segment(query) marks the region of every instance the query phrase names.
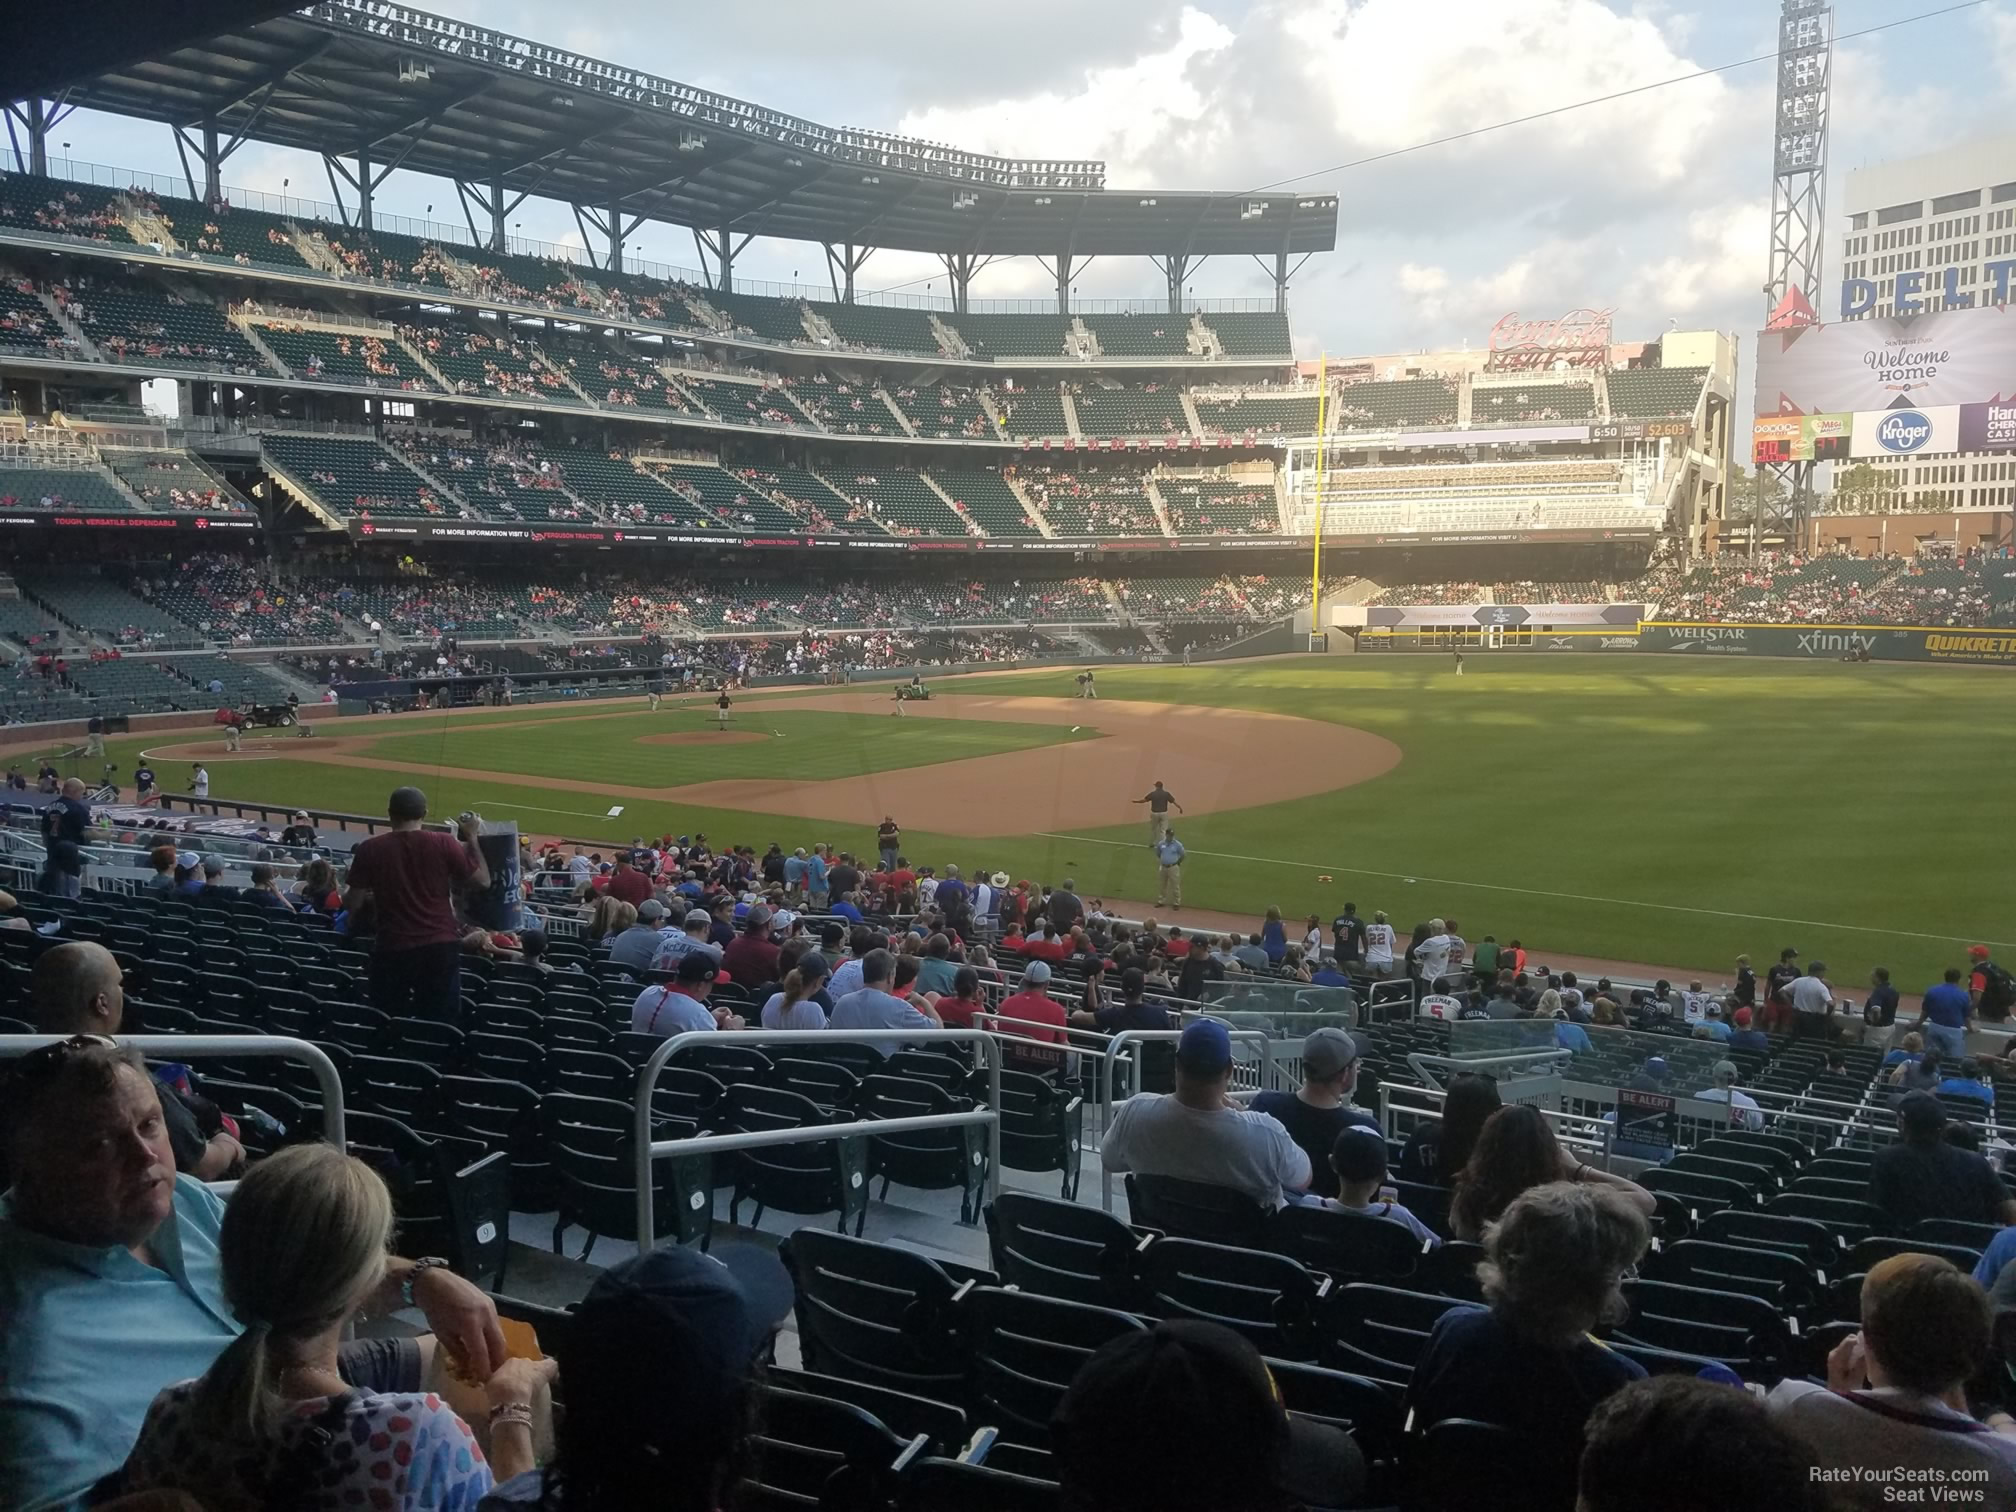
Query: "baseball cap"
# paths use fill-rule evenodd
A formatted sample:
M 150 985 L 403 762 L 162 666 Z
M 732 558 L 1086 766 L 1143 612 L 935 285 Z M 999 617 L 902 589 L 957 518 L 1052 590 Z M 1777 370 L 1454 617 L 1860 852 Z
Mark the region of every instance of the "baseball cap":
M 1336 1075 L 1358 1059 L 1359 1053 L 1356 1043 L 1341 1029 L 1327 1026 L 1314 1029 L 1304 1040 L 1302 1060 L 1305 1073 L 1318 1078 L 1327 1078 Z
M 1288 1415 L 1271 1372 L 1253 1345 L 1220 1324 L 1178 1319 L 1113 1338 L 1080 1367 L 1049 1425 L 1062 1479 L 1081 1505 L 1115 1508 L 1270 1505 L 1283 1498 L 1309 1506 L 1340 1506 L 1356 1501 L 1366 1479 L 1363 1456 L 1341 1429 Z M 1130 1455 L 1119 1446 L 1141 1444 L 1144 1431 L 1155 1434 L 1155 1452 Z
M 751 1245 L 716 1244 L 711 1254 L 670 1244 L 616 1264 L 600 1275 L 574 1313 L 558 1350 L 571 1410 L 601 1426 L 608 1435 L 646 1444 L 686 1436 L 697 1423 L 718 1424 L 740 1402 L 740 1389 L 773 1333 L 792 1310 L 792 1282 L 775 1254 Z
M 688 927 L 696 924 L 705 925 L 712 925 L 712 914 L 707 908 L 692 908 L 685 914 L 683 922 Z
M 679 958 L 673 968 L 675 981 L 682 983 L 695 983 L 703 981 L 717 981 L 722 979 L 717 959 L 707 951 L 691 950 Z
M 1905 1095 L 1898 1104 L 1897 1113 L 1900 1126 L 1910 1133 L 1932 1133 L 1944 1127 L 1947 1121 L 1946 1110 L 1932 1093 L 1924 1091 L 1914 1091 Z
M 203 861 L 202 856 L 198 853 L 186 851 L 178 851 L 175 864 L 178 868 L 193 871 L 201 868 Z
M 773 916 L 770 910 L 764 906 L 759 904 L 751 907 L 745 917 L 745 923 L 752 927 L 760 928 L 770 924 Z
M 1736 1028 L 1748 1029 L 1753 1021 L 1753 1012 L 1748 1006 L 1742 1006 L 1737 1008 L 1731 1019 Z
M 1978 960 L 1987 958 L 1991 953 L 1989 947 L 1983 944 L 1976 944 L 1971 946 L 1968 953 L 1970 959 Z
M 1711 1076 L 1718 1082 L 1735 1083 L 1740 1077 L 1740 1070 L 1734 1061 L 1724 1059 L 1716 1062 L 1711 1068 Z
M 1389 1168 L 1384 1138 L 1376 1130 L 1355 1123 L 1340 1131 L 1333 1145 L 1330 1157 L 1332 1168 L 1344 1181 L 1359 1181 L 1383 1178 Z
M 650 923 L 662 920 L 667 916 L 668 911 L 664 904 L 654 898 L 648 898 L 637 906 L 638 919 L 642 922 Z
M 1221 1074 L 1229 1068 L 1231 1061 L 1231 1047 L 1227 1027 L 1217 1020 L 1195 1020 L 1184 1028 L 1177 1047 L 1176 1060 L 1179 1068 L 1189 1074 L 1208 1077 Z
M 831 967 L 825 956 L 817 952 L 807 952 L 798 958 L 795 969 L 806 976 L 831 977 Z
M 1046 984 L 1051 980 L 1051 968 L 1045 961 L 1037 960 L 1029 963 L 1025 969 L 1023 976 L 1025 982 L 1039 985 Z

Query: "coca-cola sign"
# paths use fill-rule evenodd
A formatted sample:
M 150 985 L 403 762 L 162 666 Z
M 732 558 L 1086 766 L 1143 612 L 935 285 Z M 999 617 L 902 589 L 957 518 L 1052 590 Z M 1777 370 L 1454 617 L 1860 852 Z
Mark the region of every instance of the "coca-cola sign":
M 1492 328 L 1488 344 L 1490 370 L 1549 368 L 1560 362 L 1575 367 L 1600 367 L 1608 365 L 1613 310 L 1579 308 L 1555 320 L 1526 320 L 1516 311 L 1503 316 Z

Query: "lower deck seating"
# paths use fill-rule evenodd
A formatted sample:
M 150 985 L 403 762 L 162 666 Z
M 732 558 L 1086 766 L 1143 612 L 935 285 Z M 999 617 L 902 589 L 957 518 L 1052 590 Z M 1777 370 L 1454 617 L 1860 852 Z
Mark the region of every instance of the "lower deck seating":
M 890 385 L 886 390 L 890 398 L 909 421 L 919 436 L 935 439 L 992 439 L 996 432 L 981 403 L 980 390 L 947 383 L 926 386 Z
M 893 535 L 969 535 L 968 523 L 917 473 L 892 467 L 870 472 L 831 471 L 827 473 L 835 487 L 847 494 L 855 508 Z
M 110 514 L 131 514 L 137 512 L 133 500 L 93 471 L 0 466 L 0 510 L 27 510 L 45 512 L 82 512 Z
M 243 512 L 251 507 L 239 493 L 191 453 L 184 451 L 135 451 L 107 449 L 103 454 L 110 469 L 151 507 L 158 509 L 216 512 Z
M 1087 436 L 1103 438 L 1189 436 L 1190 430 L 1180 391 L 1174 388 L 1109 389 L 1087 386 L 1076 396 L 1075 405 L 1081 431 Z
M 1088 466 L 1074 471 L 1044 467 L 1025 467 L 1020 474 L 1022 485 L 1060 536 L 1158 536 L 1163 533 L 1139 474 Z
M 1028 537 L 1040 534 L 1020 500 L 997 469 L 956 469 L 934 468 L 932 475 L 946 494 L 965 509 L 970 517 L 991 536 Z
M 282 319 L 260 318 L 250 324 L 296 379 L 415 391 L 432 391 L 434 387 L 408 353 L 400 349 L 397 342 L 372 334 L 311 329 Z

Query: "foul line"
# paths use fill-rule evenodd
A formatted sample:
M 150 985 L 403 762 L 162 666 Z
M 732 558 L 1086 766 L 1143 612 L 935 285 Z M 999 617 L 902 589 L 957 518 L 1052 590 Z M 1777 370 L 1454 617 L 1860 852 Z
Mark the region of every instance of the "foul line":
M 484 807 L 496 810 L 537 812 L 592 819 L 606 819 L 610 817 L 605 813 L 586 813 L 578 811 L 566 811 L 530 805 L 493 803 L 485 802 Z
M 1185 855 L 1237 860 L 1267 865 L 1314 869 L 1445 886 L 1490 890 L 1588 903 L 1629 907 L 1863 933 L 1879 933 L 1903 938 L 1954 943 L 1982 943 L 2005 948 L 2016 948 L 2016 942 L 1984 940 L 1977 936 L 1946 936 L 1874 926 L 1865 926 L 1764 915 L 1695 906 L 1667 904 L 1533 888 L 1370 869 L 1338 863 L 1306 862 L 1202 850 L 1185 846 Z M 1146 842 L 1120 841 L 1052 832 L 1033 832 L 1039 837 L 1128 849 L 1148 849 Z

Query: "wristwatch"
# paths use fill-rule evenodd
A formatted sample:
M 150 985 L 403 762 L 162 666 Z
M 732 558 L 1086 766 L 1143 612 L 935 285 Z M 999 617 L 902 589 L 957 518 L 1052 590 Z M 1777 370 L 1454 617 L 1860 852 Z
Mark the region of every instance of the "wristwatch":
M 449 1260 L 436 1256 L 416 1258 L 402 1281 L 400 1293 L 402 1306 L 408 1308 L 415 1307 L 415 1284 L 422 1274 L 428 1270 L 452 1268 Z

